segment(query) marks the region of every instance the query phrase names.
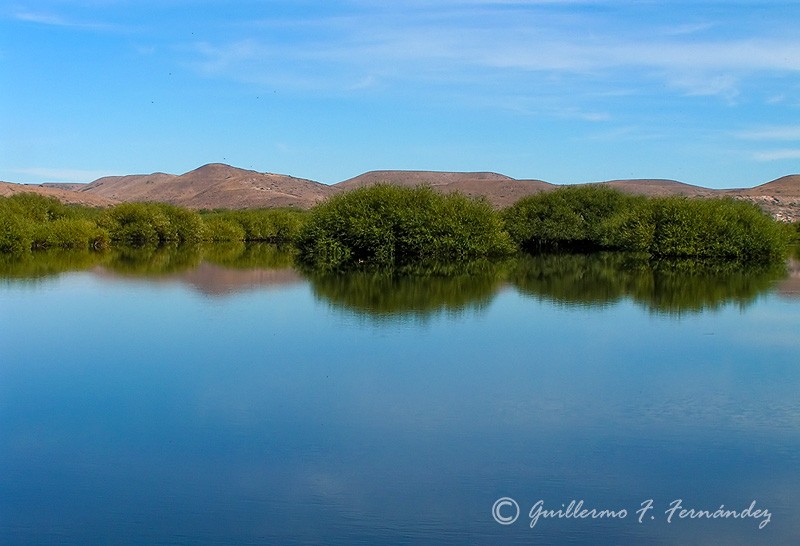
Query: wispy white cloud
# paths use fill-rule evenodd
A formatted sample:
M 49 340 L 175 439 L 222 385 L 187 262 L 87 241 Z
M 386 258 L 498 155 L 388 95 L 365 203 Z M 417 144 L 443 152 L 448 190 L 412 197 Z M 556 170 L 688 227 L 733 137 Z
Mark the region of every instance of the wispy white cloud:
M 712 22 L 678 25 L 654 36 L 638 31 L 622 31 L 618 28 L 605 29 L 589 16 L 549 15 L 545 12 L 516 19 L 514 14 L 490 9 L 498 1 L 453 2 L 452 4 L 481 6 L 489 11 L 477 25 L 475 17 L 449 16 L 446 10 L 421 12 L 399 17 L 385 17 L 378 13 L 366 13 L 359 16 L 331 18 L 330 25 L 322 18 L 317 25 L 328 30 L 322 35 L 296 41 L 272 41 L 267 31 L 235 42 L 208 43 L 197 46 L 195 67 L 203 73 L 252 79 L 253 70 L 267 72 L 275 79 L 279 73 L 298 75 L 303 72 L 314 75 L 309 81 L 329 80 L 333 87 L 349 87 L 334 81 L 338 73 L 351 83 L 355 73 L 361 78 L 376 74 L 379 69 L 389 70 L 402 79 L 412 79 L 439 74 L 443 80 L 459 81 L 453 76 L 492 77 L 504 78 L 511 74 L 530 73 L 579 75 L 595 81 L 635 82 L 660 80 L 679 93 L 692 96 L 718 96 L 729 102 L 736 98 L 742 85 L 763 73 L 800 73 L 800 39 L 778 39 L 765 36 L 730 38 L 720 37 L 699 39 L 695 35 L 713 27 Z M 520 5 L 541 5 L 549 2 L 499 2 Z M 303 20 L 304 30 L 311 23 Z
M 679 73 L 665 77 L 671 87 L 680 90 L 688 96 L 716 96 L 725 99 L 729 104 L 733 104 L 740 93 L 738 88 L 740 81 L 738 77 L 730 74 L 710 74 L 699 72 L 692 73 Z
M 660 33 L 666 36 L 683 36 L 697 34 L 714 28 L 716 24 L 708 22 L 704 23 L 700 23 L 680 24 L 675 26 L 667 27 L 660 29 Z
M 14 18 L 19 21 L 41 25 L 52 26 L 84 30 L 112 31 L 119 30 L 123 29 L 116 25 L 94 21 L 82 21 L 69 18 L 53 13 L 47 12 L 19 11 L 14 14 Z
M 754 152 L 753 157 L 755 160 L 764 162 L 785 160 L 800 159 L 800 148 L 795 149 L 780 149 Z
M 63 18 L 54 14 L 44 13 L 22 12 L 17 12 L 14 17 L 20 21 L 35 23 L 44 25 L 61 26 L 71 26 L 71 24 Z
M 762 127 L 735 133 L 735 136 L 741 139 L 762 141 L 766 140 L 789 141 L 800 141 L 800 125 L 789 125 L 787 126 L 776 126 Z

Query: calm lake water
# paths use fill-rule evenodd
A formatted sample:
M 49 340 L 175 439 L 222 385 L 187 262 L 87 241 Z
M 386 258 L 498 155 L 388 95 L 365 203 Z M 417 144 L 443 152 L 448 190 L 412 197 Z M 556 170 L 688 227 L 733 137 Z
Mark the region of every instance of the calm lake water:
M 631 258 L 610 255 L 533 258 L 502 264 L 476 264 L 463 275 L 400 277 L 374 273 L 311 277 L 291 268 L 291 258 L 273 249 L 236 247 L 185 253 L 147 250 L 101 258 L 77 253 L 0 262 L 0 544 L 796 544 L 800 539 L 800 276 L 782 270 L 745 271 L 680 264 L 648 265 Z M 706 511 L 715 518 L 692 518 L 690 509 Z

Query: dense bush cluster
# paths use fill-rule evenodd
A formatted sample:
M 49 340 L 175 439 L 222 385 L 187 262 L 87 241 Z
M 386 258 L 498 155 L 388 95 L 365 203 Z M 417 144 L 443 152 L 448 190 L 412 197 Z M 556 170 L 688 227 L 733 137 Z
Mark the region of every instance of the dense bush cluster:
M 71 207 L 64 205 L 55 199 L 32 194 L 22 193 L 9 198 L 0 198 L 0 252 L 17 253 L 35 249 L 55 247 L 66 248 L 105 248 L 109 241 L 109 234 L 97 225 L 98 210 L 84 207 Z
M 48 248 L 99 249 L 114 245 L 139 246 L 192 243 L 207 241 L 265 241 L 278 243 L 291 242 L 299 231 L 306 214 L 300 211 L 276 209 L 213 212 L 201 214 L 195 211 L 163 203 L 125 203 L 106 209 L 64 205 L 56 199 L 35 194 L 24 193 L 0 199 L 0 252 L 15 253 Z
M 254 241 L 279 243 L 290 242 L 296 239 L 308 215 L 307 212 L 291 209 L 252 209 L 248 210 L 229 210 L 204 213 L 203 218 L 209 229 L 209 239 L 217 241 Z
M 503 212 L 507 230 L 516 244 L 526 250 L 621 250 L 647 253 L 655 257 L 695 257 L 727 259 L 749 262 L 770 262 L 785 256 L 788 242 L 787 231 L 784 226 L 769 217 L 753 204 L 731 199 L 691 199 L 679 197 L 649 198 L 628 195 L 600 186 L 567 187 L 525 198 Z
M 461 261 L 475 258 L 511 254 L 514 249 L 498 215 L 487 202 L 471 200 L 459 194 L 441 195 L 426 187 L 408 188 L 386 185 L 378 185 L 337 195 L 314 208 L 297 241 L 301 259 L 305 264 L 322 269 L 342 269 L 364 264 L 387 267 L 430 261 Z
M 642 229 L 640 220 L 634 212 L 640 209 L 646 199 L 621 193 L 609 188 L 598 186 L 574 186 L 541 193 L 523 199 L 503 212 L 506 227 L 514 242 L 527 251 L 572 250 L 593 250 L 609 246 L 628 247 L 642 235 L 646 235 L 646 229 Z M 618 240 L 612 241 L 608 238 L 613 237 Z
M 198 212 L 162 203 L 125 203 L 106 209 L 63 205 L 55 199 L 33 194 L 22 194 L 0 199 L 0 253 L 17 253 L 52 248 L 99 250 L 111 246 L 146 246 L 189 243 L 254 241 L 295 244 L 302 264 L 327 271 L 367 266 L 403 268 L 436 263 L 459 264 L 470 260 L 510 255 L 520 249 L 532 253 L 557 250 L 577 251 L 614 250 L 638 252 L 652 257 L 707 258 L 753 263 L 775 262 L 786 256 L 788 245 L 800 227 L 778 223 L 750 203 L 728 199 L 648 198 L 624 194 L 602 186 L 571 186 L 531 196 L 498 213 L 486 201 L 470 199 L 460 194 L 443 195 L 425 187 L 408 188 L 380 185 L 339 194 L 309 212 L 281 209 Z
M 198 242 L 206 239 L 206 228 L 200 216 L 196 212 L 163 203 L 123 203 L 112 208 L 100 218 L 99 223 L 110 235 L 112 241 L 137 246 L 153 244 Z

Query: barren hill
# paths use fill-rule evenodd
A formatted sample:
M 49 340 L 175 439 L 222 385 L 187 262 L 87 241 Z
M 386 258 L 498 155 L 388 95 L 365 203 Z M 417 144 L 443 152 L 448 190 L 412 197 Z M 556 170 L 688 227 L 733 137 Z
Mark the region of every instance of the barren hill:
M 368 172 L 335 185 L 344 191 L 383 183 L 402 186 L 412 186 L 423 185 L 428 186 L 439 192 L 446 193 L 459 192 L 471 197 L 484 197 L 496 207 L 506 207 L 523 197 L 554 188 L 552 184 L 538 180 L 518 180 L 501 174 L 489 172 L 452 172 L 383 170 Z
M 4 182 L 0 182 L 0 196 L 6 197 L 20 193 L 35 193 L 46 196 L 53 197 L 66 204 L 77 204 L 96 207 L 102 207 L 111 206 L 118 203 L 119 201 L 98 195 L 84 194 L 76 191 L 43 185 L 23 184 L 19 184 Z
M 105 196 L 121 201 L 159 201 L 196 209 L 211 208 L 226 208 L 230 209 L 272 207 L 286 207 L 309 208 L 335 191 L 329 186 L 308 180 L 288 176 L 241 169 L 222 164 L 209 164 L 179 176 L 159 173 L 100 178 L 83 188 L 79 192 Z
M 750 189 L 733 190 L 742 195 L 759 196 L 778 196 L 795 200 L 800 200 L 800 175 L 788 175 Z
M 690 197 L 705 197 L 715 195 L 719 191 L 683 183 L 674 180 L 656 179 L 631 179 L 627 180 L 614 180 L 598 183 L 598 185 L 607 186 L 627 193 L 651 196 L 663 196 L 680 195 Z
M 149 175 L 110 176 L 101 178 L 78 189 L 79 192 L 106 197 L 120 201 L 133 201 L 154 200 L 158 199 L 148 199 L 149 195 L 163 189 L 163 183 L 168 182 L 176 176 L 162 173 L 154 173 Z
M 788 175 L 758 186 L 751 188 L 731 190 L 724 190 L 723 194 L 755 203 L 774 217 L 786 221 L 800 221 L 800 175 Z
M 229 208 L 289 207 L 309 208 L 336 193 L 382 183 L 406 186 L 426 185 L 441 193 L 460 192 L 471 197 L 484 197 L 496 208 L 506 207 L 526 196 L 560 187 L 537 179 L 521 180 L 492 172 L 454 172 L 383 170 L 369 172 L 330 186 L 313 181 L 280 174 L 262 173 L 221 164 L 209 164 L 181 175 L 160 173 L 105 177 L 88 184 L 77 185 L 65 184 L 25 185 L 0 183 L 0 196 L 27 191 L 53 196 L 65 202 L 97 206 L 107 206 L 126 201 L 160 201 L 196 209 Z M 613 180 L 596 183 L 630 193 L 657 196 L 679 195 L 693 197 L 728 196 L 753 202 L 777 218 L 790 221 L 800 220 L 800 175 L 789 175 L 752 188 L 716 190 L 671 180 L 653 179 Z
M 46 188 L 62 189 L 65 190 L 77 191 L 86 186 L 86 183 L 44 183 L 39 186 Z

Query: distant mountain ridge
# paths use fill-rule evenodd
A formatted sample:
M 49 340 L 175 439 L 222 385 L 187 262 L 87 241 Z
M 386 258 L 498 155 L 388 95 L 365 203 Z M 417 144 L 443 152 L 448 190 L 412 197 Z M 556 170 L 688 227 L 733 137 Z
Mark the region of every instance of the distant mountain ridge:
M 483 197 L 496 207 L 506 207 L 526 196 L 561 187 L 538 179 L 516 179 L 494 172 L 460 172 L 385 170 L 371 171 L 332 185 L 281 174 L 263 173 L 219 163 L 211 163 L 180 175 L 161 173 L 104 177 L 87 184 L 57 184 L 23 185 L 0 182 L 0 196 L 29 191 L 53 196 L 65 202 L 107 207 L 116 203 L 149 201 L 164 202 L 195 209 L 225 209 L 290 207 L 307 209 L 337 193 L 382 183 L 403 186 L 426 185 L 441 193 L 459 192 L 472 197 Z M 680 195 L 694 197 L 729 196 L 754 202 L 779 219 L 800 220 L 800 175 L 788 175 L 752 188 L 728 189 L 710 189 L 673 180 L 651 179 L 613 180 L 595 183 L 630 193 L 652 196 Z
M 89 184 L 78 191 L 99 195 L 120 201 L 158 201 L 198 209 L 225 208 L 229 209 L 283 207 L 309 208 L 327 197 L 331 191 L 329 186 L 316 182 L 284 175 L 259 172 L 237 168 L 222 164 L 209 164 L 180 175 L 160 173 L 153 174 L 104 177 Z
M 451 172 L 429 171 L 389 171 L 384 170 L 369 172 L 333 185 L 345 191 L 377 184 L 389 184 L 408 187 L 426 185 L 442 193 L 460 192 L 470 197 L 484 197 L 496 207 L 509 206 L 518 200 L 529 195 L 552 189 L 557 186 L 540 180 L 518 180 L 501 174 L 490 172 Z

